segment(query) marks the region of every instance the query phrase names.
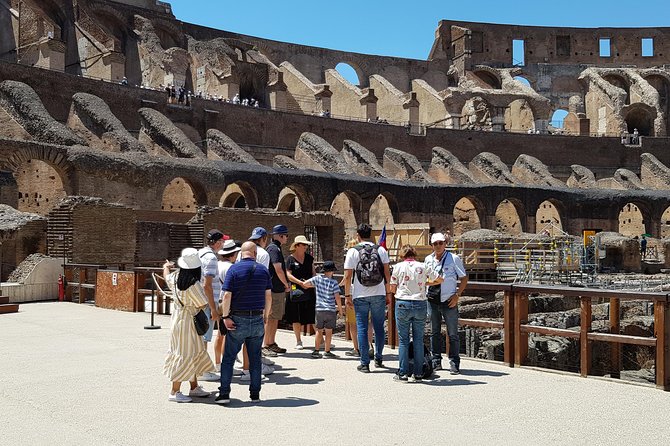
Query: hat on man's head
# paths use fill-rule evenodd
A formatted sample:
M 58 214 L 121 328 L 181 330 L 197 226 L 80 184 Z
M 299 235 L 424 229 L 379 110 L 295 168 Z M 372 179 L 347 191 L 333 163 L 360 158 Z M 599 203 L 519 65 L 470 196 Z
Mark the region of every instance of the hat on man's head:
M 323 263 L 322 268 L 323 272 L 328 272 L 337 271 L 337 269 L 334 262 L 332 260 L 328 260 Z
M 209 243 L 214 243 L 221 239 L 226 240 L 230 238 L 217 229 L 213 229 L 208 232 L 207 239 Z
M 285 225 L 279 224 L 280 225 L 276 225 L 273 227 L 272 234 L 288 234 L 288 229 Z
M 446 241 L 446 236 L 442 233 L 433 233 L 430 240 L 431 245 L 436 242 L 439 241 L 447 242 Z
M 257 227 L 255 228 L 254 228 L 248 240 L 257 240 L 267 235 L 267 231 L 262 227 Z
M 193 248 L 184 248 L 177 262 L 178 266 L 183 269 L 194 269 L 202 266 L 202 264 L 197 249 Z
M 225 241 L 223 246 L 221 250 L 218 251 L 218 254 L 224 256 L 228 256 L 232 254 L 241 250 L 241 248 L 237 245 L 235 241 L 231 239 Z

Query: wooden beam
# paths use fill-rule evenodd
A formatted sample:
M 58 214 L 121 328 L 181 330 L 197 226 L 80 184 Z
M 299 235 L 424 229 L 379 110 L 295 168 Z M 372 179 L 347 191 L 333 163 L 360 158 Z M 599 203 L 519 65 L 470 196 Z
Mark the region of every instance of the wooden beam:
M 619 346 L 619 347 L 623 344 L 650 346 L 654 347 L 657 343 L 657 339 L 654 337 L 645 337 L 622 335 L 618 335 L 607 333 L 602 333 L 590 332 L 587 337 L 589 341 L 601 341 L 613 343 L 612 348 Z
M 504 362 L 511 367 L 514 367 L 514 353 L 515 349 L 514 336 L 514 307 L 515 309 L 514 300 L 514 296 L 511 290 L 504 290 L 504 316 L 503 329 L 504 351 Z
M 523 365 L 527 361 L 528 353 L 528 334 L 521 331 L 521 325 L 528 323 L 528 294 L 521 292 L 515 292 L 514 315 L 514 339 L 515 345 L 514 349 L 515 357 L 515 365 L 519 366 Z
M 531 325 L 521 325 L 520 329 L 522 333 L 534 333 L 541 334 L 549 336 L 556 336 L 577 339 L 581 338 L 580 332 L 575 331 L 566 329 L 560 329 L 556 328 L 539 326 Z
M 670 391 L 670 305 L 666 300 L 665 302 L 657 301 L 654 308 L 655 316 L 655 333 L 657 341 L 656 344 L 656 384 L 658 388 L 666 391 Z
M 591 368 L 591 343 L 589 340 L 588 336 L 591 329 L 592 316 L 591 297 L 581 297 L 581 301 L 580 348 L 580 373 L 582 377 L 586 377 L 590 374 Z
M 504 327 L 504 322 L 486 320 L 468 319 L 459 318 L 459 325 L 463 326 L 467 326 L 483 328 L 490 328 L 503 329 Z
M 610 298 L 609 315 L 609 323 L 610 333 L 617 335 L 620 334 L 620 300 L 617 298 Z M 614 341 L 616 343 L 610 344 L 610 357 L 611 367 L 610 376 L 613 378 L 620 378 L 621 362 L 621 344 Z

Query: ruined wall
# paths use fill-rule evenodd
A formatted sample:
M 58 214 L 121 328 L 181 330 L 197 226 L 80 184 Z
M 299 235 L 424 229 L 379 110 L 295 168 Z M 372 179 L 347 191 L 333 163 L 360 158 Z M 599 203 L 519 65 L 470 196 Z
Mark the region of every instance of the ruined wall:
M 62 181 L 57 171 L 47 163 L 39 160 L 29 160 L 21 165 L 19 169 L 14 173 L 18 191 L 18 210 L 43 215 L 47 215 L 53 207 L 57 205 L 60 200 L 66 196 Z
M 136 220 L 134 212 L 128 208 L 103 204 L 95 204 L 81 203 L 74 206 L 72 210 L 72 225 L 73 233 L 77 235 L 72 239 L 72 259 L 73 263 L 108 264 L 130 264 L 134 263 L 136 247 Z

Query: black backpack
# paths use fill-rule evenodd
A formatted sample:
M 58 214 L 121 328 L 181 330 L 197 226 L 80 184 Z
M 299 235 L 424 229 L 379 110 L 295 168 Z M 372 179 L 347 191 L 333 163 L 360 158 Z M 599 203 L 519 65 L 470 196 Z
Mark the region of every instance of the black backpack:
M 380 284 L 384 279 L 384 267 L 378 251 L 379 246 L 372 244 L 362 244 L 355 247 L 359 254 L 359 260 L 355 270 L 357 279 L 363 286 L 370 287 Z
M 422 379 L 428 379 L 432 377 L 434 371 L 432 359 L 432 355 L 429 349 L 424 344 L 424 349 L 423 374 Z M 413 349 L 413 342 L 411 340 L 408 348 L 409 354 L 409 358 L 408 371 L 412 372 L 414 370 Z

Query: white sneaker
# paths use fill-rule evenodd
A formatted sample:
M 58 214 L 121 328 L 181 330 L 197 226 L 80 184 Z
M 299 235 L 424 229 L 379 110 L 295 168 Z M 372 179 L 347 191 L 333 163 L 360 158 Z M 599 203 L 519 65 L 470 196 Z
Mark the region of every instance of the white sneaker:
M 250 380 L 250 375 L 249 371 L 243 371 L 242 375 L 240 375 L 240 381 L 243 382 L 249 382 Z M 261 381 L 267 381 L 269 378 L 266 377 L 268 376 L 262 375 L 261 377 Z
M 303 350 L 303 346 L 302 342 L 297 342 L 296 346 L 296 350 Z
M 233 369 L 232 376 L 240 376 L 243 372 L 242 366 L 234 366 Z
M 268 375 L 273 374 L 275 370 L 274 369 L 273 367 L 263 364 L 262 365 L 262 375 Z
M 168 400 L 176 402 L 181 403 L 191 402 L 193 400 L 191 398 L 184 395 L 180 391 L 173 394 L 169 394 Z
M 215 364 L 216 373 L 219 373 L 220 375 L 221 368 L 221 364 L 219 363 L 220 364 Z
M 266 357 L 262 356 L 261 359 L 262 364 L 269 365 L 267 366 L 271 366 L 275 365 L 275 362 L 270 359 Z
M 211 382 L 220 381 L 220 377 L 217 373 L 207 372 L 205 373 L 204 373 L 200 379 L 203 381 Z
M 191 397 L 208 397 L 212 394 L 211 393 L 204 390 L 201 386 L 197 386 L 196 388 L 190 390 L 188 396 Z

